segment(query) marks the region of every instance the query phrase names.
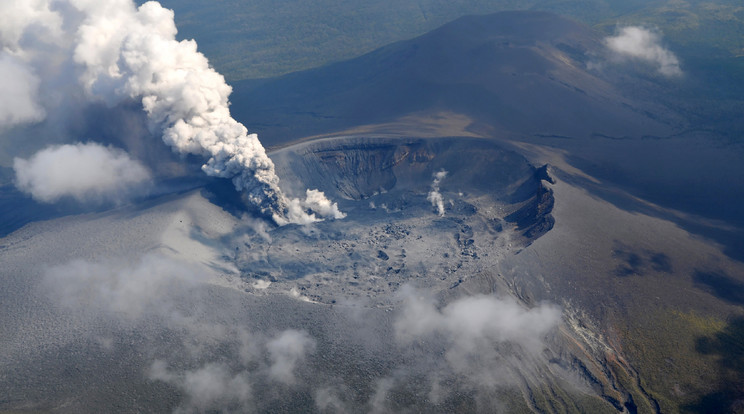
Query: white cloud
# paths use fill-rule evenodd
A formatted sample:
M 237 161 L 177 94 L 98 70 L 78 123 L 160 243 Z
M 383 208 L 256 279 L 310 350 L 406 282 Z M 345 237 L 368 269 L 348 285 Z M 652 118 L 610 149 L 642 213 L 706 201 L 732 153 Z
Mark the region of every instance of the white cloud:
M 155 360 L 148 369 L 147 376 L 150 380 L 166 382 L 180 389 L 184 397 L 175 413 L 210 412 L 255 412 L 255 403 L 252 392 L 253 384 L 266 384 L 265 379 L 280 382 L 287 385 L 294 385 L 296 381 L 295 372 L 298 366 L 315 348 L 315 340 L 305 332 L 291 329 L 279 333 L 275 338 L 268 340 L 260 335 L 253 335 L 241 330 L 233 330 L 224 325 L 225 331 L 219 342 L 208 352 L 201 352 L 192 356 L 194 361 L 199 361 L 198 368 L 175 369 L 169 367 L 165 360 Z M 219 349 L 223 356 L 228 348 L 219 345 L 232 344 L 237 346 L 237 358 L 231 356 L 229 365 L 223 362 L 202 361 L 213 358 L 207 356 Z M 316 403 L 331 410 L 342 402 L 328 389 L 316 395 Z M 261 360 L 264 355 L 268 357 L 267 361 Z
M 513 342 L 534 350 L 542 344 L 542 337 L 559 323 L 561 314 L 559 309 L 550 305 L 543 305 L 530 309 L 521 306 L 513 299 L 482 295 L 461 298 L 440 309 L 436 308 L 435 303 L 420 292 L 407 287 L 402 290 L 404 301 L 400 316 L 395 323 L 396 337 L 404 342 L 410 342 L 418 338 L 436 333 L 445 334 L 460 351 L 471 352 L 475 350 L 478 341 L 483 340 L 494 342 Z
M 435 207 L 439 216 L 443 217 L 445 213 L 443 198 L 442 194 L 440 192 L 440 184 L 442 180 L 446 177 L 448 173 L 444 169 L 434 174 L 434 179 L 431 186 L 431 189 L 427 196 L 427 200 L 431 202 L 433 207 Z
M 25 63 L 9 54 L 0 51 L 0 97 L 0 128 L 23 123 L 39 121 L 44 118 L 45 112 L 37 101 L 38 90 L 40 81 Z
M 368 403 L 370 407 L 370 414 L 381 414 L 390 412 L 391 410 L 388 404 L 388 397 L 395 384 L 394 379 L 390 378 L 382 378 L 377 380 L 375 386 L 374 393 L 371 397 Z
M 177 307 L 172 295 L 190 288 L 203 281 L 208 277 L 202 270 L 160 255 L 145 255 L 135 263 L 126 263 L 122 261 L 105 261 L 94 263 L 82 260 L 75 260 L 65 264 L 47 268 L 44 277 L 44 285 L 51 297 L 63 306 L 76 309 L 86 309 L 91 312 L 104 312 L 129 319 L 136 319 L 149 312 L 176 318 L 176 313 L 171 311 Z
M 526 370 L 528 365 L 514 355 L 526 355 L 539 356 L 544 344 L 544 338 L 561 322 L 561 312 L 556 306 L 544 304 L 528 310 L 510 297 L 501 298 L 485 295 L 466 297 L 454 301 L 439 309 L 434 300 L 424 292 L 406 286 L 399 292 L 404 303 L 394 324 L 396 339 L 405 346 L 419 340 L 435 339 L 443 341 L 446 363 L 453 372 L 481 387 L 508 383 L 515 366 Z
M 202 285 L 209 282 L 212 276 L 208 269 L 198 267 L 157 254 L 149 254 L 136 261 L 111 260 L 95 263 L 83 260 L 76 260 L 46 269 L 41 287 L 43 292 L 60 306 L 75 313 L 84 312 L 96 317 L 106 316 L 120 323 L 139 323 L 156 320 L 166 329 L 176 330 L 184 334 L 175 360 L 198 362 L 198 368 L 169 368 L 165 360 L 155 360 L 147 373 L 149 379 L 167 382 L 182 390 L 184 398 L 177 412 L 203 412 L 211 410 L 226 412 L 244 412 L 251 407 L 251 384 L 256 378 L 264 384 L 268 380 L 295 386 L 297 372 L 301 365 L 316 348 L 316 342 L 307 332 L 291 329 L 280 332 L 271 339 L 260 333 L 252 333 L 239 326 L 204 319 Z M 231 364 L 223 364 L 224 359 L 213 357 L 218 350 L 222 356 L 229 355 Z
M 39 202 L 52 203 L 64 197 L 70 197 L 80 202 L 120 202 L 142 190 L 150 181 L 150 172 L 139 162 L 132 159 L 123 151 L 91 143 L 48 147 L 40 151 L 27 160 L 18 158 L 14 159 L 14 168 L 16 176 L 16 186 L 22 191 L 29 194 Z
M 304 360 L 307 354 L 314 351 L 316 345 L 314 340 L 306 332 L 294 330 L 286 330 L 266 344 L 271 360 L 271 365 L 269 369 L 269 374 L 270 378 L 286 384 L 293 384 L 295 381 L 294 373 L 296 365 Z
M 169 371 L 166 361 L 157 360 L 149 368 L 148 377 L 152 380 L 167 382 L 179 388 L 185 394 L 185 399 L 177 409 L 175 413 L 200 413 L 213 411 L 238 413 L 248 411 L 252 400 L 252 389 L 250 379 L 247 372 L 243 371 L 233 373 L 226 365 L 218 363 L 209 363 L 197 369 L 177 373 Z
M 324 388 L 317 389 L 314 394 L 314 399 L 315 405 L 319 412 L 324 413 L 348 413 L 350 411 L 339 395 L 339 392 L 330 387 L 322 387 Z
M 633 59 L 643 61 L 655 65 L 660 73 L 669 77 L 678 76 L 682 75 L 679 61 L 676 55 L 661 45 L 661 38 L 659 34 L 646 28 L 635 26 L 622 27 L 616 36 L 606 37 L 605 42 L 606 46 L 614 53 L 613 57 L 617 60 L 622 60 Z

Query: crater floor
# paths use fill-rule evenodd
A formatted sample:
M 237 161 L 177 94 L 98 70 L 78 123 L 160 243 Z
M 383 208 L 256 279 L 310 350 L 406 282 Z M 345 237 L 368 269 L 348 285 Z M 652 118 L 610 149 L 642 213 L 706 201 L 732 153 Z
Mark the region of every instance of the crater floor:
M 237 264 L 244 290 L 258 294 L 285 292 L 309 301 L 331 303 L 344 299 L 362 299 L 380 307 L 390 303 L 397 288 L 406 283 L 439 291 L 457 286 L 469 277 L 494 267 L 504 256 L 514 254 L 551 228 L 552 193 L 548 187 L 544 170 L 532 167 L 520 156 L 487 142 L 477 140 L 360 138 L 352 137 L 298 145 L 273 154 L 279 175 L 295 188 L 318 188 L 337 201 L 347 217 L 342 220 L 318 222 L 309 227 L 288 226 L 272 231 L 270 236 L 257 233 L 249 234 L 235 246 L 234 256 L 224 258 Z M 432 198 L 433 192 L 442 198 L 442 212 Z

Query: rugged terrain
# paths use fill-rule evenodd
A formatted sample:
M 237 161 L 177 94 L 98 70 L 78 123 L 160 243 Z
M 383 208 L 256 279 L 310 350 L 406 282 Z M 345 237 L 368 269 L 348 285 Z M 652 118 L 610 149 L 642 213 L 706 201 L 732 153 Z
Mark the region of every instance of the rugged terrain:
M 1 194 L 0 281 L 0 412 L 288 412 L 727 412 L 741 406 L 744 281 L 742 214 L 744 171 L 739 162 L 744 151 L 734 129 L 720 131 L 737 120 L 699 124 L 701 113 L 679 104 L 687 83 L 660 78 L 647 68 L 591 69 L 604 58 L 602 35 L 573 21 L 544 13 L 506 13 L 460 19 L 424 36 L 388 46 L 357 59 L 269 80 L 237 84 L 232 109 L 236 116 L 259 130 L 287 196 L 301 197 L 307 188 L 323 191 L 347 216 L 342 219 L 278 227 L 253 215 L 227 180 L 192 178 L 192 167 L 172 168 L 177 156 L 159 173 L 157 191 L 128 205 L 80 208 L 68 203 L 45 208 L 6 186 Z M 135 154 L 153 153 L 130 138 L 111 141 Z M 110 129 L 133 123 L 146 133 L 141 121 L 111 122 Z M 104 115 L 122 108 L 94 108 Z

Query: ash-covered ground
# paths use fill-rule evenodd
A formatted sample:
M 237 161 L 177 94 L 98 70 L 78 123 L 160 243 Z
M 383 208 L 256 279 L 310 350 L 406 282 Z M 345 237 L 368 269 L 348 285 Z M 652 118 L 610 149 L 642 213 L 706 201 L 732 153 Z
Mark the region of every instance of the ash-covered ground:
M 644 384 L 643 373 L 623 349 L 667 334 L 668 323 L 697 317 L 665 308 L 667 302 L 683 310 L 690 302 L 726 312 L 737 305 L 721 302 L 711 289 L 716 281 L 742 272 L 718 247 L 665 219 L 674 214 L 655 206 L 658 216 L 618 208 L 575 183 L 587 175 L 562 165 L 542 167 L 488 140 L 465 138 L 412 139 L 376 137 L 333 138 L 299 144 L 272 153 L 285 193 L 294 198 L 307 188 L 323 191 L 347 215 L 342 219 L 276 226 L 247 212 L 228 181 L 109 210 L 34 222 L 0 239 L 0 389 L 6 390 L 0 411 L 76 413 L 114 412 L 658 412 L 662 402 Z M 676 330 L 683 346 L 670 352 L 661 344 L 660 358 L 682 359 L 696 343 L 695 332 Z M 701 376 L 716 379 L 710 365 L 701 365 Z M 560 153 L 552 153 L 538 161 L 561 162 Z M 692 383 L 671 384 L 688 390 Z
M 545 169 L 532 167 L 524 158 L 488 142 L 479 140 L 351 138 L 301 144 L 272 154 L 291 194 L 291 184 L 324 190 L 347 215 L 344 219 L 278 227 L 234 209 L 216 187 L 162 197 L 119 209 L 34 223 L 2 239 L 0 250 L 2 261 L 0 385 L 7 392 L 0 409 L 36 412 L 396 412 L 408 410 L 489 412 L 539 409 L 556 403 L 574 410 L 614 411 L 597 380 L 580 373 L 588 368 L 574 362 L 575 348 L 563 327 L 562 310 L 554 304 L 524 303 L 495 271 L 499 261 L 520 251 L 552 227 L 552 194 Z M 222 201 L 222 209 L 208 200 Z

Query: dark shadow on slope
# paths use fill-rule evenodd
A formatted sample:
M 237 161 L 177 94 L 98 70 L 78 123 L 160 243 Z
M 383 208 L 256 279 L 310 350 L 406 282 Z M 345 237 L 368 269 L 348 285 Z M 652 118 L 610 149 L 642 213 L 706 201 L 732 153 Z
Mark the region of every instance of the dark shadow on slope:
M 508 222 L 516 223 L 519 231 L 528 239 L 533 240 L 538 238 L 552 229 L 555 223 L 555 220 L 551 213 L 554 205 L 553 190 L 540 183 L 535 197 L 523 207 L 517 211 L 503 218 Z
M 673 268 L 671 260 L 665 253 L 646 249 L 636 249 L 617 240 L 615 240 L 612 252 L 612 256 L 618 263 L 615 269 L 614 274 L 619 277 L 635 276 L 643 276 L 651 272 L 662 273 L 673 273 Z
M 211 203 L 220 207 L 225 211 L 237 218 L 239 218 L 247 213 L 258 215 L 258 212 L 253 209 L 242 199 L 241 195 L 235 188 L 230 179 L 213 178 L 208 180 L 207 184 L 201 189 L 201 195 Z
M 668 273 L 672 273 L 673 271 L 671 260 L 666 254 L 662 253 L 652 253 L 650 259 L 651 266 L 654 271 Z
M 69 200 L 65 201 L 64 200 L 53 204 L 45 204 L 37 202 L 27 195 L 21 192 L 11 185 L 0 187 L 0 219 L 0 237 L 4 237 L 13 232 L 34 221 L 49 220 L 69 215 L 100 211 L 104 211 L 107 208 L 101 206 L 85 208 Z
M 621 264 L 615 269 L 615 275 L 622 277 L 634 275 L 642 275 L 644 269 L 642 269 L 644 262 L 640 255 L 632 251 L 618 250 L 613 250 L 612 254 L 615 259 L 620 260 Z
M 719 298 L 727 301 L 736 305 L 744 305 L 744 283 L 741 282 L 729 276 L 725 272 L 719 271 L 704 271 L 696 269 L 693 276 L 693 280 L 697 287 Z
M 684 407 L 686 411 L 701 413 L 744 413 L 744 317 L 737 317 L 730 322 L 724 330 L 710 337 L 702 337 L 697 339 L 696 350 L 703 355 L 713 355 L 718 357 L 719 377 L 719 383 L 715 391 L 703 396 L 694 404 Z
M 553 209 L 555 201 L 552 189 L 547 186 L 543 181 L 554 184 L 555 180 L 548 173 L 546 165 L 536 169 L 531 180 L 527 180 L 517 191 L 516 194 L 520 194 L 524 193 L 525 187 L 532 190 L 531 200 L 518 210 L 504 218 L 507 222 L 511 222 L 517 224 L 519 231 L 529 240 L 528 245 L 534 240 L 545 234 L 553 228 L 555 220 L 551 213 Z
M 64 197 L 54 203 L 48 204 L 38 202 L 12 185 L 0 186 L 0 238 L 8 235 L 30 223 L 55 219 L 67 216 L 95 213 L 99 213 L 125 207 L 140 211 L 144 210 L 162 202 L 164 196 L 175 194 L 181 194 L 212 182 L 223 181 L 231 185 L 229 180 L 202 177 L 187 176 L 156 181 L 148 193 L 131 198 L 125 203 L 117 203 L 105 201 L 86 203 L 80 203 L 68 197 Z M 215 202 L 226 210 L 231 212 L 226 205 L 232 206 L 231 201 L 226 201 L 227 197 L 222 196 L 219 200 L 222 204 Z M 214 184 L 218 186 L 222 184 Z

